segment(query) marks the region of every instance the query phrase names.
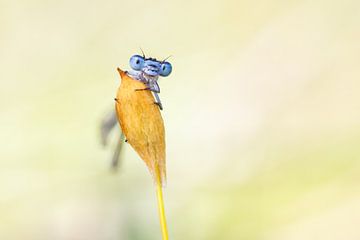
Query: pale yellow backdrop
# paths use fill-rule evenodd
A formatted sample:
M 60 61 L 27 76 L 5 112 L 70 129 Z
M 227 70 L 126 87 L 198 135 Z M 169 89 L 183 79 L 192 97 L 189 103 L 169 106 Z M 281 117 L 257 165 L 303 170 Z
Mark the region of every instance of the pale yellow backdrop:
M 128 69 L 128 58 L 143 49 L 147 55 L 161 59 L 172 54 L 173 74 L 160 81 L 167 135 L 168 179 L 165 197 L 170 239 L 187 240 L 265 240 L 360 239 L 360 28 L 360 2 L 355 0 L 305 1 L 266 0 L 254 1 L 41 1 L 22 1 L 0 0 L 0 239 L 65 240 L 160 239 L 156 203 L 151 178 L 145 166 L 128 145 L 125 150 L 119 171 L 115 174 L 109 171 L 110 159 L 117 135 L 113 132 L 111 148 L 101 148 L 98 127 L 102 116 L 113 108 L 113 99 L 119 82 L 116 67 Z

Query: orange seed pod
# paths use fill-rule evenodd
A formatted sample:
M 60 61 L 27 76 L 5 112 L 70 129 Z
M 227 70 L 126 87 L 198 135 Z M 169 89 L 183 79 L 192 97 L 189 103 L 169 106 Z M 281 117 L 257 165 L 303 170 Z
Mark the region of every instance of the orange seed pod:
M 128 76 L 125 72 L 118 68 L 122 81 L 117 93 L 116 102 L 115 106 L 119 122 L 122 130 L 128 142 L 145 162 L 155 181 L 159 181 L 162 186 L 166 180 L 166 165 L 165 142 L 165 133 L 163 121 L 159 108 L 154 102 L 155 102 L 154 98 L 151 92 L 147 90 L 141 91 L 135 91 L 138 89 L 142 89 L 147 88 L 145 84 Z

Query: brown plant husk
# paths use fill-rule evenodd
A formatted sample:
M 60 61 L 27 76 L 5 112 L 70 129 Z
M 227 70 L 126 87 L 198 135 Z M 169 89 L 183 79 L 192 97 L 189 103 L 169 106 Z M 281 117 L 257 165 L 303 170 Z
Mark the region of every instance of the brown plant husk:
M 119 122 L 122 130 L 128 142 L 144 161 L 153 176 L 154 180 L 160 179 L 160 183 L 163 185 L 166 180 L 166 164 L 165 141 L 165 133 L 163 121 L 159 108 L 154 102 L 155 102 L 154 98 L 151 92 L 147 90 L 139 91 L 135 90 L 147 88 L 145 84 L 139 81 L 135 80 L 128 76 L 125 72 L 118 68 L 121 78 L 121 83 L 117 93 L 115 106 Z

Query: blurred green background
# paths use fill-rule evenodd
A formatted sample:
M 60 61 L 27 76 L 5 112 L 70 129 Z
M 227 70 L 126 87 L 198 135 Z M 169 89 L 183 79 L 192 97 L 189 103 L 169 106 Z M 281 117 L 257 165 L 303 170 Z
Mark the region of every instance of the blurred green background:
M 170 55 L 174 70 L 171 76 L 160 80 L 163 113 L 167 134 L 168 183 L 165 192 L 170 239 L 240 240 L 360 239 L 360 163 L 360 2 L 355 0 L 287 1 L 283 0 L 237 1 L 51 1 L 38 0 L 24 1 L 0 0 L 0 126 L 1 130 L 0 165 L 0 239 L 73 240 L 160 239 L 156 200 L 151 178 L 144 164 L 127 144 L 119 170 L 116 174 L 109 170 L 111 156 L 118 132 L 113 133 L 110 148 L 102 148 L 99 137 L 99 123 L 104 115 L 113 109 L 115 93 L 120 81 L 115 67 L 128 68 L 128 58 L 143 49 L 147 55 L 161 59 Z

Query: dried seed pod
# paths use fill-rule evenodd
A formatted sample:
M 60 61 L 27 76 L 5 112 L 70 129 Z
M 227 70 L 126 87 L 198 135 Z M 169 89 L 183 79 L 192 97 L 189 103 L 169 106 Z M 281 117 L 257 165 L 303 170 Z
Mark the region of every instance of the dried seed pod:
M 165 133 L 163 121 L 159 108 L 155 103 L 154 97 L 151 92 L 147 90 L 141 91 L 137 91 L 137 90 L 146 88 L 145 84 L 128 76 L 125 72 L 118 68 L 121 78 L 121 83 L 117 93 L 116 102 L 115 106 L 119 122 L 122 130 L 128 142 L 145 162 L 155 181 L 163 185 L 166 180 L 166 165 L 165 142 Z

